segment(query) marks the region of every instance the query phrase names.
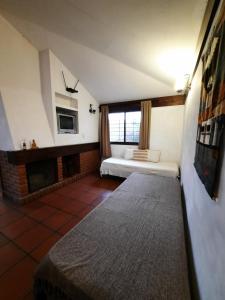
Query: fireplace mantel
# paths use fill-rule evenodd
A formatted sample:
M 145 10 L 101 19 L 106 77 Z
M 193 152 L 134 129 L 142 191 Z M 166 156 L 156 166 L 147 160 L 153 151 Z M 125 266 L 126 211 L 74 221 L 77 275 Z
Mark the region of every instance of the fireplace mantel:
M 97 143 L 90 143 L 71 145 L 60 146 L 41 148 L 27 150 L 11 151 L 7 151 L 8 162 L 11 164 L 16 165 L 21 165 L 36 161 L 40 161 L 40 160 L 60 157 L 74 154 L 81 153 L 97 149 L 99 149 L 99 142 L 95 142 Z
M 3 188 L 3 195 L 7 198 L 18 203 L 24 203 L 32 200 L 46 193 L 70 182 L 75 181 L 90 173 L 99 170 L 100 162 L 99 142 L 91 143 L 72 145 L 41 148 L 29 150 L 11 151 L 0 151 L 0 166 L 2 175 L 1 179 Z M 44 178 L 43 177 L 47 176 L 46 185 L 37 181 Z M 54 175 L 48 171 L 52 170 L 55 169 Z M 52 161 L 52 165 L 49 170 L 49 165 Z

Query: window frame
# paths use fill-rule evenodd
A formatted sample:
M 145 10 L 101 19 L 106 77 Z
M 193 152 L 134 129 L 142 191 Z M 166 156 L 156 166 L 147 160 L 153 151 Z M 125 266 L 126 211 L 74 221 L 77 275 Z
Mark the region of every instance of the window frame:
M 122 142 L 111 142 L 110 140 L 110 145 L 139 145 L 139 142 L 126 142 L 126 113 L 127 113 L 131 111 L 119 111 L 115 112 L 111 112 L 108 114 L 119 113 L 124 113 L 124 136 L 123 140 L 125 141 Z M 140 109 L 136 109 L 138 110 L 133 110 L 132 112 L 140 112 Z M 109 121 L 109 125 L 110 127 L 110 123 Z

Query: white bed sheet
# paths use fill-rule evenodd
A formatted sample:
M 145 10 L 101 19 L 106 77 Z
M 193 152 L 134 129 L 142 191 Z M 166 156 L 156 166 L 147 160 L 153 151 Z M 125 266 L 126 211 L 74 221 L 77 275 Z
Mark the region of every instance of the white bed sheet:
M 120 158 L 111 157 L 103 161 L 101 165 L 100 170 L 101 175 L 111 175 L 126 178 L 133 172 L 137 172 L 145 174 L 154 174 L 163 176 L 176 178 L 179 174 L 179 170 L 178 165 L 174 162 L 160 162 L 156 163 L 143 161 L 129 160 L 124 159 Z

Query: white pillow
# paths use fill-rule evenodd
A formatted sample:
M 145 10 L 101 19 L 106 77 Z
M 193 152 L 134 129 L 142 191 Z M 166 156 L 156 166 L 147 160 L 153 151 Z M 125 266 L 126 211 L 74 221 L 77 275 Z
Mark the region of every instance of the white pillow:
M 125 159 L 129 160 L 133 158 L 133 153 L 134 149 L 130 148 L 126 148 L 125 151 L 124 155 L 124 159 Z
M 135 149 L 133 152 L 133 159 L 135 160 L 144 161 L 148 161 L 148 153 L 150 151 L 146 149 L 146 150 Z
M 156 162 L 156 163 L 160 161 L 160 157 L 161 153 L 159 150 L 149 150 L 148 153 L 148 161 L 155 162 Z

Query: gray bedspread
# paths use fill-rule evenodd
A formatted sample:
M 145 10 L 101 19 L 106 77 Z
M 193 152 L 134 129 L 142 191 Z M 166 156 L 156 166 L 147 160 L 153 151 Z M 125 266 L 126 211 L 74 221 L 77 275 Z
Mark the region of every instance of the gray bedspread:
M 132 299 L 136 300 L 153 299 L 157 300 L 164 299 L 183 300 L 190 299 L 183 221 L 179 181 L 173 178 L 133 173 L 129 178 L 116 189 L 110 196 L 58 242 L 50 251 L 40 265 L 35 276 L 34 292 L 36 299 L 113 299 L 121 300 Z

